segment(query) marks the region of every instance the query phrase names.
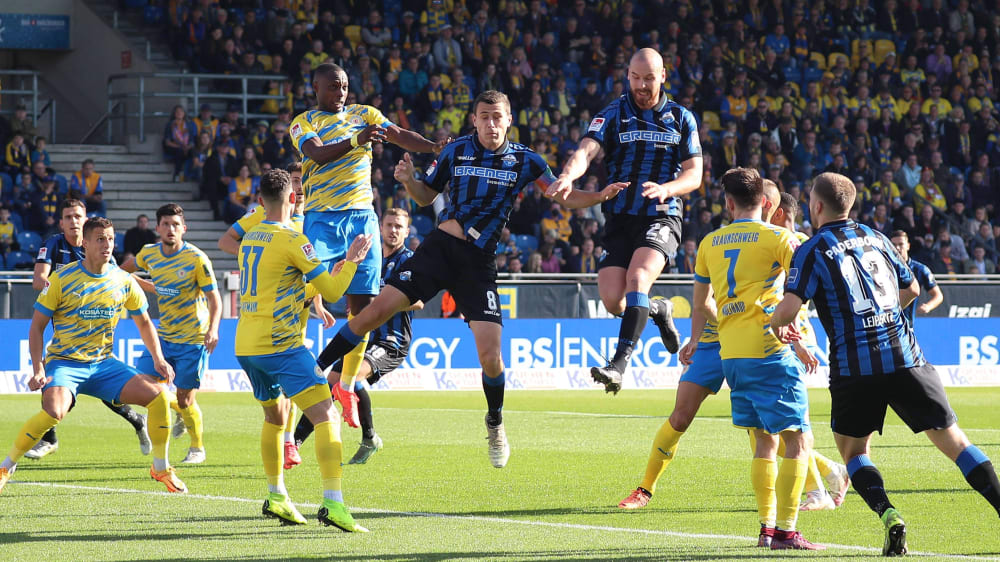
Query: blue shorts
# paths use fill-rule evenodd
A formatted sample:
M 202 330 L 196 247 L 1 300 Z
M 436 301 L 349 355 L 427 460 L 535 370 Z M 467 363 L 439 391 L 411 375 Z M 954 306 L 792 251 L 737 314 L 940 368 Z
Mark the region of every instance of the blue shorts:
M 160 339 L 160 346 L 165 358 L 175 371 L 174 385 L 181 389 L 200 389 L 200 383 L 208 364 L 209 353 L 204 345 L 171 343 Z M 146 349 L 136 361 L 136 369 L 141 373 L 159 376 L 155 371 L 151 355 Z
M 706 388 L 714 394 L 718 393 L 725 378 L 720 353 L 721 346 L 719 342 L 704 343 L 699 342 L 692 357 L 692 364 L 685 369 L 680 378 L 680 382 L 690 382 Z
M 237 360 L 248 376 L 256 399 L 263 402 L 277 398 L 283 393 L 290 397 L 295 395 L 316 385 L 328 385 L 327 378 L 320 373 L 314 357 L 305 347 L 297 347 L 283 352 L 267 355 L 237 356 Z
M 762 429 L 772 434 L 787 430 L 809 431 L 808 408 L 808 397 L 802 375 L 802 367 L 795 354 L 787 349 L 766 358 L 723 359 L 722 364 L 725 375 L 731 386 L 731 404 L 733 424 L 737 427 Z
M 360 234 L 374 234 L 373 244 L 367 255 L 359 265 L 346 294 L 351 295 L 376 295 L 380 292 L 382 259 L 378 219 L 373 209 L 358 209 L 354 210 L 324 212 L 314 211 L 305 213 L 304 233 L 312 243 L 319 259 L 329 272 L 337 262 L 346 257 L 347 251 L 356 236 Z
M 134 377 L 139 374 L 137 370 L 113 357 L 94 363 L 88 363 L 57 359 L 49 360 L 46 364 L 46 375 L 52 377 L 52 381 L 43 387 L 43 391 L 51 387 L 67 387 L 74 396 L 82 393 L 109 402 L 118 402 L 123 387 Z

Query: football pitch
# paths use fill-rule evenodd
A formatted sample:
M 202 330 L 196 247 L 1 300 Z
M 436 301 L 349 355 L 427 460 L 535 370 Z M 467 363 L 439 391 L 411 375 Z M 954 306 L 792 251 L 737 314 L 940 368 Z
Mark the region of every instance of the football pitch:
M 260 514 L 266 488 L 258 449 L 262 413 L 249 394 L 200 394 L 205 419 L 207 463 L 177 468 L 192 493 L 174 496 L 148 477 L 150 458 L 140 456 L 132 428 L 93 399 L 84 397 L 59 428 L 60 450 L 39 461 L 25 459 L 0 497 L 0 560 L 227 560 L 348 559 L 442 560 L 465 559 L 522 560 L 723 560 L 786 557 L 837 559 L 868 558 L 880 554 L 883 533 L 880 522 L 852 489 L 838 510 L 800 514 L 799 528 L 808 539 L 831 547 L 823 552 L 775 552 L 755 549 L 758 526 L 749 476 L 750 456 L 747 434 L 730 426 L 727 393 L 708 399 L 683 440 L 648 507 L 625 513 L 615 506 L 639 483 L 653 436 L 673 406 L 673 391 L 625 390 L 615 398 L 598 391 L 508 392 L 504 414 L 512 455 L 506 469 L 492 469 L 486 454 L 485 401 L 480 392 L 373 392 L 376 427 L 386 446 L 365 465 L 344 467 L 344 495 L 358 522 L 371 530 L 370 534 L 348 534 L 319 525 L 314 518 L 321 496 L 311 440 L 302 447 L 303 464 L 285 473 L 290 495 L 310 524 L 286 528 Z M 1000 522 L 989 504 L 968 487 L 957 467 L 889 413 L 885 434 L 875 439 L 873 458 L 885 476 L 888 494 L 907 521 L 910 553 L 945 559 L 1000 559 Z M 950 389 L 951 401 L 968 436 L 996 461 L 1000 461 L 1000 389 Z M 24 420 L 39 409 L 37 395 L 0 397 L 0 454 L 5 454 Z M 817 450 L 838 459 L 829 429 L 829 396 L 826 390 L 810 391 Z M 355 452 L 360 432 L 344 426 L 345 459 Z M 171 459 L 177 464 L 187 451 L 187 436 L 171 441 Z

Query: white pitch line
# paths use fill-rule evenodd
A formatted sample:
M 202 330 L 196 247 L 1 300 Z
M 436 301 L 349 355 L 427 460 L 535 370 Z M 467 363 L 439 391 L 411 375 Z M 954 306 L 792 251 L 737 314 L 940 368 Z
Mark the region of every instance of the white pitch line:
M 406 517 L 421 517 L 438 519 L 495 523 L 566 529 L 620 533 L 629 533 L 653 536 L 663 536 L 694 539 L 705 539 L 754 542 L 757 538 L 744 536 L 679 532 L 663 530 L 552 522 L 495 517 L 392 510 L 351 506 L 351 511 L 358 513 L 373 513 Z M 259 503 L 260 499 L 256 499 L 200 494 L 178 494 L 166 492 L 94 486 L 87 486 L 41 482 L 27 482 L 11 480 L 10 483 L 31 486 L 117 493 L 123 493 L 193 499 L 245 503 Z M 994 561 L 1000 558 L 968 555 L 921 552 L 910 552 L 909 555 L 947 558 L 965 560 L 981 560 Z M 831 549 L 878 553 L 880 549 L 872 547 L 822 543 Z M 299 507 L 318 508 L 319 504 L 303 503 L 295 502 Z

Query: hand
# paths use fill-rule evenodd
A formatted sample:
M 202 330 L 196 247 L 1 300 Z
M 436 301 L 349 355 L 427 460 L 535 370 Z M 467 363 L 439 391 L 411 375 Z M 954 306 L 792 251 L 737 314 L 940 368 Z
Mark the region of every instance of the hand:
M 364 259 L 372 245 L 373 235 L 369 234 L 367 235 L 358 235 L 352 243 L 347 252 L 346 260 L 358 264 Z
M 206 334 L 204 338 L 204 344 L 209 354 L 213 352 L 217 345 L 219 340 L 218 331 L 216 330 L 209 330 Z
M 369 125 L 362 130 L 357 139 L 357 144 L 360 145 L 368 144 L 370 142 L 382 142 L 386 140 L 386 129 L 378 125 Z
M 324 307 L 322 305 L 314 307 L 314 308 L 318 316 L 322 323 L 324 329 L 328 329 L 332 328 L 336 324 L 336 320 L 332 314 Z
M 647 181 L 642 184 L 642 196 L 651 199 L 658 199 L 661 203 L 673 196 L 670 189 L 667 184 L 658 184 L 651 181 Z
M 799 341 L 792 342 L 793 349 L 799 359 L 805 367 L 808 374 L 812 374 L 815 373 L 819 364 L 819 360 Z
M 28 383 L 29 390 L 34 391 L 41 389 L 52 381 L 52 377 L 46 376 L 44 364 L 42 364 L 37 366 L 33 375 L 29 380 Z
M 917 310 L 919 313 L 924 315 L 928 314 L 932 309 L 926 304 L 928 303 L 921 303 L 923 304 L 918 305 Z
M 611 184 L 610 184 L 600 191 L 602 203 L 608 201 L 616 196 L 620 192 L 630 186 L 630 182 L 616 182 Z
M 432 150 L 434 154 L 439 154 L 447 144 L 453 141 L 452 137 L 448 137 L 447 139 L 440 141 L 435 142 Z
M 154 368 L 156 372 L 165 383 L 169 384 L 173 382 L 175 375 L 174 371 L 170 364 L 166 360 L 161 358 L 160 360 L 154 362 Z
M 678 359 L 681 364 L 686 365 L 692 365 L 692 358 L 697 346 L 697 342 L 691 339 L 678 351 Z
M 402 159 L 397 164 L 394 170 L 394 178 L 405 185 L 406 183 L 414 180 L 415 169 L 409 154 L 404 152 Z
M 346 260 L 339 260 L 333 267 L 331 271 L 331 275 L 335 276 L 336 275 L 342 270 L 343 266 L 346 262 Z
M 785 326 L 779 328 L 772 325 L 772 331 L 780 342 L 786 344 L 801 340 L 802 336 L 797 327 L 793 324 Z
M 559 176 L 556 181 L 549 185 L 545 193 L 546 196 L 553 199 L 558 198 L 564 201 L 568 198 L 573 189 L 572 181 L 564 176 Z

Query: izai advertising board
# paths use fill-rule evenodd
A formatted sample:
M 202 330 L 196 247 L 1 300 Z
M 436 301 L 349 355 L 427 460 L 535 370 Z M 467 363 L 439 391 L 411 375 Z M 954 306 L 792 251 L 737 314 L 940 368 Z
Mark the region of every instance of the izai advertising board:
M 593 389 L 601 388 L 590 380 L 589 367 L 604 364 L 605 358 L 613 355 L 619 323 L 618 319 L 504 319 L 503 355 L 507 368 L 508 389 Z M 465 323 L 454 319 L 415 319 L 413 340 L 408 359 L 399 369 L 379 382 L 374 388 L 388 390 L 476 390 L 481 388 L 481 379 L 473 337 Z M 953 319 L 943 318 L 918 318 L 916 329 L 917 336 L 928 360 L 935 364 L 946 386 L 1000 386 L 1000 318 Z M 624 388 L 674 388 L 682 371 L 676 357 L 665 350 L 654 326 L 650 323 L 637 347 L 624 382 Z M 0 394 L 28 392 L 27 383 L 31 371 L 27 336 L 30 320 L 3 320 L 0 326 Z M 210 391 L 249 391 L 250 387 L 233 354 L 236 320 L 222 320 L 219 348 L 212 355 L 202 389 Z M 115 355 L 133 366 L 144 347 L 133 322 L 123 319 L 116 332 Z M 316 354 L 338 329 L 324 330 L 317 320 L 311 320 L 306 344 Z M 826 371 L 822 367 L 818 373 L 807 377 L 810 387 L 826 387 Z M 821 350 L 826 348 L 826 337 L 818 321 L 813 319 Z M 680 319 L 676 321 L 682 334 L 690 333 L 690 320 Z

